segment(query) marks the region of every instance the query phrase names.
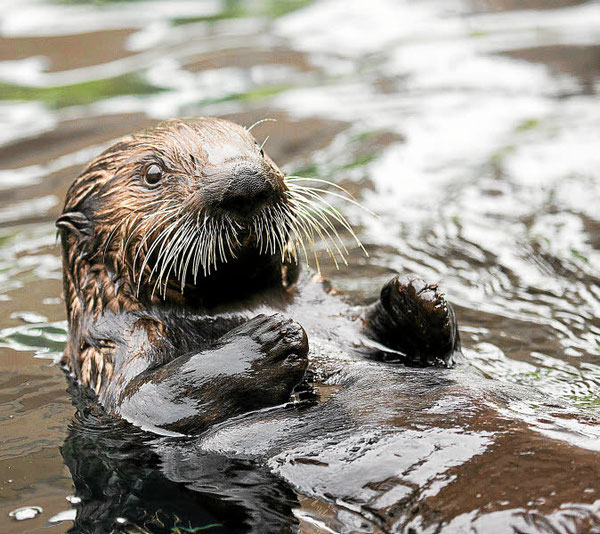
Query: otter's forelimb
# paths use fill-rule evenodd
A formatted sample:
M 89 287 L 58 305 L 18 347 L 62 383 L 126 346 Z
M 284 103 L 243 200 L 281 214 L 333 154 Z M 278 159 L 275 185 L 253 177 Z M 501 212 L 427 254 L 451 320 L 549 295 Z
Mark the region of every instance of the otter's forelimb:
M 364 317 L 364 330 L 368 337 L 393 350 L 402 362 L 409 365 L 422 366 L 440 365 L 449 366 L 453 363 L 455 357 L 461 350 L 460 339 L 454 310 L 441 293 L 436 285 L 428 284 L 421 280 L 396 276 L 383 287 L 378 301 L 366 310 Z
M 280 314 L 268 316 L 260 315 L 231 330 L 206 349 L 186 353 L 159 367 L 146 370 L 131 380 L 123 389 L 114 407 L 115 414 L 147 430 L 171 433 L 188 434 L 198 433 L 212 425 L 247 412 L 282 404 L 288 401 L 295 386 L 301 382 L 307 367 L 308 344 L 306 334 L 300 325 Z

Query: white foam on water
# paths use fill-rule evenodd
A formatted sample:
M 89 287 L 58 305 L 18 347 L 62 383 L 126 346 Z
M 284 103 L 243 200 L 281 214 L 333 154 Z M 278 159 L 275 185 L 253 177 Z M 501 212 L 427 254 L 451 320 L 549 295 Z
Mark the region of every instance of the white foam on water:
M 2 35 L 11 37 L 22 36 L 38 36 L 65 35 L 112 29 L 143 27 L 154 22 L 172 18 L 210 16 L 220 12 L 222 5 L 219 0 L 169 0 L 169 2 L 151 1 L 124 3 L 114 3 L 98 5 L 71 5 L 46 3 L 41 0 L 20 0 L 16 3 L 11 0 L 3 0 L 0 4 L 3 16 L 1 29 Z

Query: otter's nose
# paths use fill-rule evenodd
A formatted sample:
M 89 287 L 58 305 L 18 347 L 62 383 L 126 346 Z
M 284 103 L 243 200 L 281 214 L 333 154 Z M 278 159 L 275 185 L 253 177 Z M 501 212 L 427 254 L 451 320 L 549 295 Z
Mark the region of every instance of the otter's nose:
M 261 170 L 244 166 L 235 170 L 230 177 L 226 188 L 219 203 L 219 207 L 226 210 L 235 212 L 242 215 L 248 215 L 262 206 L 274 197 L 274 189 L 266 176 Z

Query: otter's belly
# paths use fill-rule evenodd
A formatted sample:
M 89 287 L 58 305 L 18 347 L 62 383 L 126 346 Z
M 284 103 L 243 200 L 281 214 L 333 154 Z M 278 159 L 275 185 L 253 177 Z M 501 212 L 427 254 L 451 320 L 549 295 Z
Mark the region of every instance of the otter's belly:
M 570 502 L 575 487 L 582 484 L 574 473 L 565 474 L 564 486 L 556 485 L 549 490 L 544 476 L 523 477 L 522 465 L 536 473 L 555 472 L 557 464 L 570 462 L 572 449 L 530 429 L 523 421 L 504 415 L 507 398 L 523 398 L 529 394 L 518 387 L 508 391 L 463 365 L 453 369 L 417 369 L 367 360 L 350 348 L 354 340 L 333 331 L 323 338 L 307 327 L 311 344 L 311 364 L 319 399 L 309 406 L 271 410 L 250 414 L 211 430 L 194 443 L 195 450 L 221 454 L 230 457 L 257 459 L 293 487 L 300 497 L 296 516 L 324 523 L 332 528 L 354 523 L 358 531 L 376 528 L 396 532 L 413 527 L 418 532 L 447 525 L 450 532 L 460 528 L 460 518 L 476 512 L 481 502 L 489 503 L 500 531 L 519 525 L 527 532 L 527 525 L 543 515 L 543 511 L 524 513 L 533 495 L 548 494 L 553 504 Z M 582 451 L 578 470 L 597 469 L 595 453 Z M 475 531 L 490 532 L 484 519 Z M 496 473 L 492 484 L 486 473 Z M 519 464 L 513 461 L 515 453 L 519 456 Z

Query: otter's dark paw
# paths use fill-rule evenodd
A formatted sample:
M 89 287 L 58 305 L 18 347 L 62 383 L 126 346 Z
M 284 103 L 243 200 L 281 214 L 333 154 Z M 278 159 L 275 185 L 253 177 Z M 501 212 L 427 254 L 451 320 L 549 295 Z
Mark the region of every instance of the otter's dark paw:
M 254 347 L 264 355 L 266 364 L 273 364 L 290 358 L 294 360 L 304 360 L 308 352 L 308 341 L 304 329 L 295 321 L 279 313 L 271 316 L 259 315 L 234 329 L 220 339 L 224 341 L 229 341 L 237 337 L 248 337 L 258 346 Z
M 451 364 L 454 353 L 460 351 L 460 341 L 454 311 L 436 285 L 426 283 L 422 280 L 396 276 L 383 287 L 379 302 L 368 312 L 366 328 L 367 332 L 378 341 L 391 348 L 404 354 L 408 363 L 415 365 Z
M 118 414 L 136 425 L 186 434 L 198 433 L 210 426 L 251 411 L 284 404 L 290 400 L 295 387 L 302 382 L 308 363 L 308 344 L 306 334 L 300 325 L 279 314 L 271 316 L 258 316 L 231 330 L 209 347 L 198 352 L 191 352 L 174 359 L 166 364 L 142 373 L 129 382 L 119 401 Z
M 269 316 L 259 315 L 231 331 L 220 339 L 218 343 L 230 347 L 229 353 L 233 352 L 251 360 L 251 370 L 237 381 L 241 396 L 245 397 L 245 402 L 259 406 L 280 404 L 288 400 L 295 387 L 302 381 L 308 365 L 308 341 L 304 329 L 296 322 L 280 314 Z

